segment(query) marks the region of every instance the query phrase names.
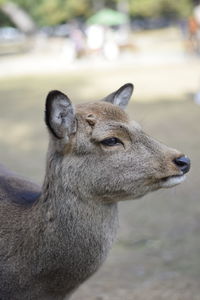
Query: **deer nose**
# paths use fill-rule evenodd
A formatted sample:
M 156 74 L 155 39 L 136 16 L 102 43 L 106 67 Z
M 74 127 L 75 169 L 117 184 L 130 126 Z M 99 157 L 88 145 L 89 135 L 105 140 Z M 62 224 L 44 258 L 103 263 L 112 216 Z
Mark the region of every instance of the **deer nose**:
M 190 159 L 186 156 L 182 156 L 177 158 L 174 160 L 174 162 L 179 169 L 183 172 L 183 174 L 187 173 L 190 169 L 190 164 L 191 166 Z

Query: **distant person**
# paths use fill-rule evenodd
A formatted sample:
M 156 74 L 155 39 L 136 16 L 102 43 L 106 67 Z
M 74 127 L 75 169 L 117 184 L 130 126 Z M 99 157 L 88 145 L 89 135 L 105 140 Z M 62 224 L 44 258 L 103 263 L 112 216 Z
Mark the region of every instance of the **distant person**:
M 116 40 L 116 36 L 114 30 L 112 28 L 108 27 L 107 26 L 105 33 L 105 39 L 103 47 L 103 53 L 104 57 L 108 60 L 116 60 L 118 58 L 119 54 L 119 48 Z
M 105 30 L 103 26 L 99 25 L 90 25 L 86 30 L 87 41 L 87 45 L 89 49 L 89 50 L 94 51 L 101 51 L 104 45 L 105 37 Z
M 200 4 L 196 5 L 198 6 L 195 6 L 193 15 L 196 22 L 199 28 L 200 26 Z
M 193 52 L 199 54 L 200 54 L 200 4 L 194 7 L 193 15 L 188 19 L 188 24 L 189 42 L 189 49 Z
M 73 22 L 70 27 L 70 38 L 71 40 L 74 44 L 75 51 L 76 53 L 76 57 L 80 57 L 81 56 L 85 53 L 86 49 L 86 39 L 83 32 L 79 27 L 77 23 Z

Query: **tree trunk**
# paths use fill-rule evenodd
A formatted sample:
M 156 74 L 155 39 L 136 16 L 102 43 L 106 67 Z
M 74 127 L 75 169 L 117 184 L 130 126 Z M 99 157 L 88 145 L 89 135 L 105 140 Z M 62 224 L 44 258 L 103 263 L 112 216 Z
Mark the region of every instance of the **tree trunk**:
M 36 33 L 36 25 L 35 23 L 29 14 L 23 9 L 14 3 L 12 2 L 8 2 L 6 3 L 1 5 L 0 8 L 4 14 L 6 14 L 10 19 L 20 30 L 26 34 L 33 34 L 35 31 Z

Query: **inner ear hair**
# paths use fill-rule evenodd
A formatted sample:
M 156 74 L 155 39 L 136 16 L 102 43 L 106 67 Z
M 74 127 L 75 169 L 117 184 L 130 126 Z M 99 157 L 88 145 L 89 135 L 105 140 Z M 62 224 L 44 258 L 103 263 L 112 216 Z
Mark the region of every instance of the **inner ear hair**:
M 75 112 L 72 104 L 70 100 L 66 95 L 59 91 L 55 90 L 50 92 L 49 92 L 48 96 L 47 94 L 46 105 L 45 118 L 46 124 L 49 130 L 53 135 L 55 137 L 58 139 L 63 139 L 68 140 L 71 134 L 72 134 L 76 131 Z
M 119 108 L 125 109 L 128 104 L 129 101 L 132 95 L 134 87 L 132 83 L 127 83 L 122 86 L 117 90 L 110 94 L 106 97 L 101 100 L 104 101 L 109 102 L 115 105 L 121 107 Z

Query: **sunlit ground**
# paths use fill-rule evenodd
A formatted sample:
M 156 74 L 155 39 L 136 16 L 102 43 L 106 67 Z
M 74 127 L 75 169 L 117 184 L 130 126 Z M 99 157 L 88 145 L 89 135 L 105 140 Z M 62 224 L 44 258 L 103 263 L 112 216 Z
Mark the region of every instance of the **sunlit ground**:
M 193 100 L 193 95 L 198 89 L 200 74 L 200 61 L 196 59 L 183 59 L 182 61 L 158 64 L 141 65 L 131 62 L 125 65 L 113 64 L 97 69 L 89 64 L 79 69 L 72 69 L 62 74 L 42 75 L 34 75 L 0 78 L 0 161 L 16 171 L 41 184 L 43 178 L 48 137 L 43 120 L 45 98 L 48 91 L 54 89 L 60 89 L 68 94 L 74 103 L 101 98 L 127 82 L 133 82 L 135 86 L 135 93 L 128 109 L 129 115 L 141 123 L 146 131 L 169 145 L 178 149 L 187 154 L 192 159 L 192 168 L 185 183 L 173 189 L 160 191 L 149 195 L 137 201 L 128 202 L 120 204 L 120 223 L 119 238 L 109 256 L 107 261 L 98 273 L 81 287 L 73 296 L 73 300 L 170 300 L 200 300 L 200 264 L 199 260 L 200 246 L 199 232 L 200 228 L 200 200 L 199 177 L 200 164 L 199 160 L 200 146 L 200 108 Z

